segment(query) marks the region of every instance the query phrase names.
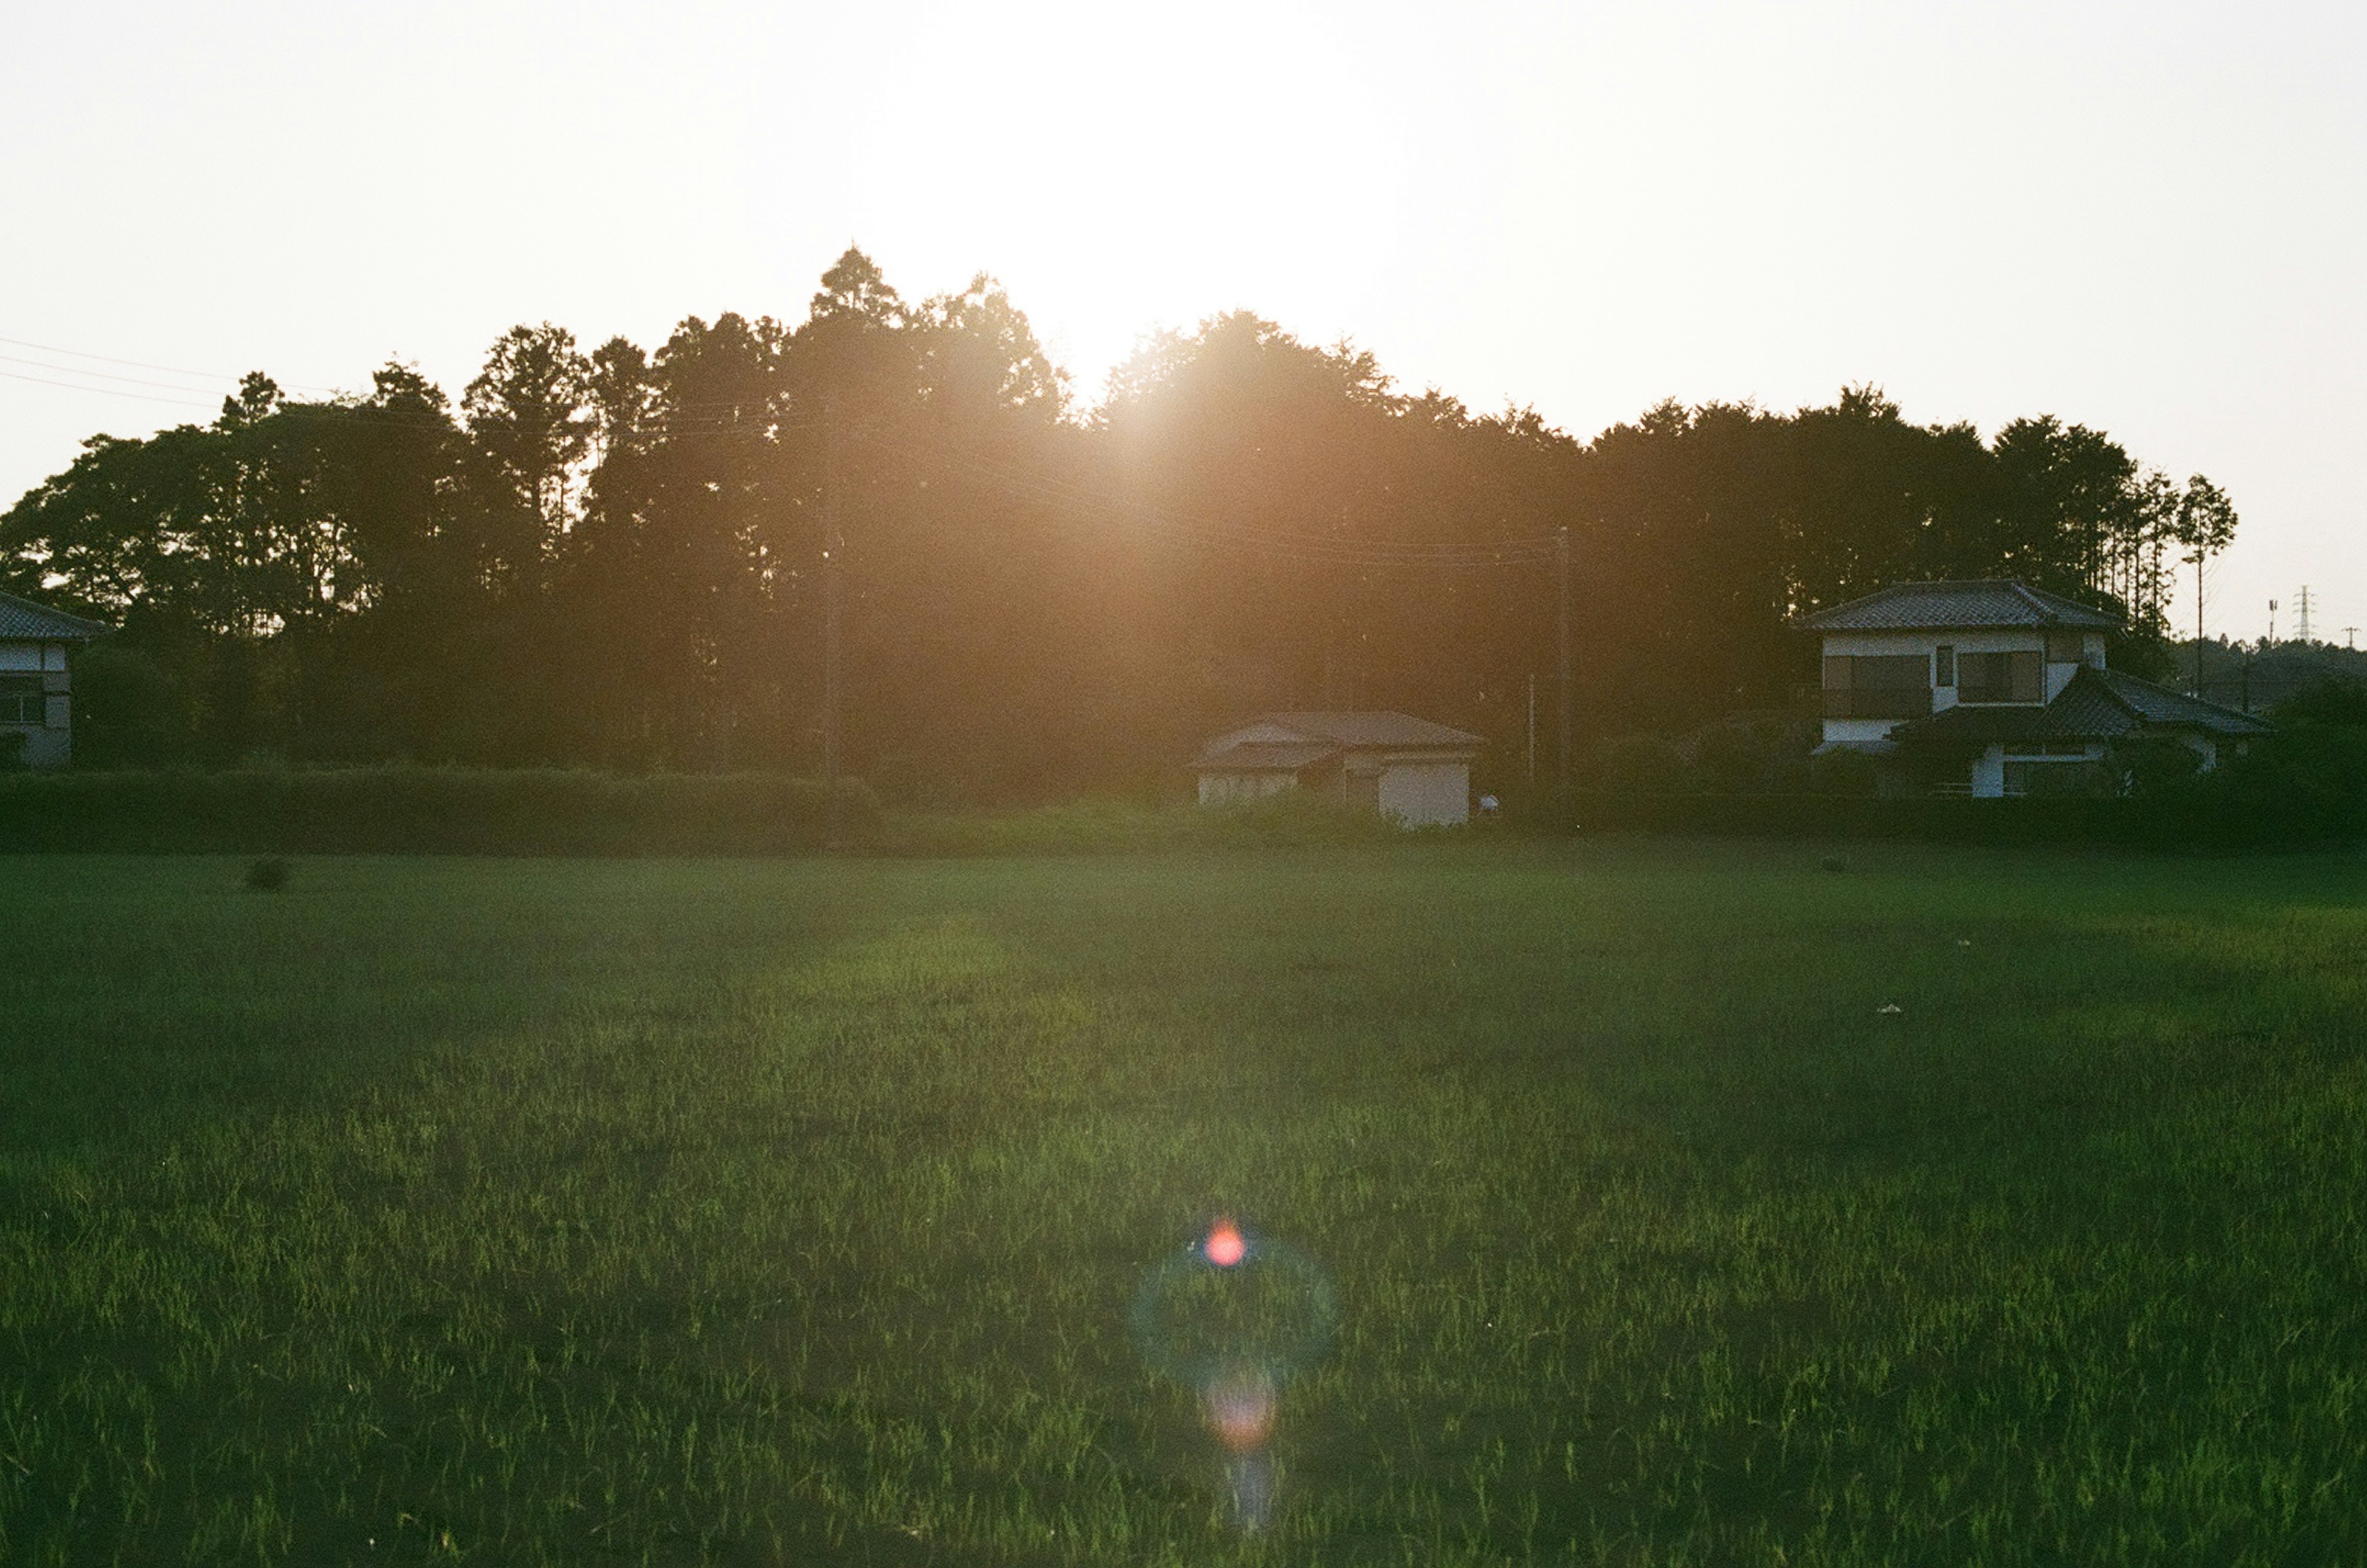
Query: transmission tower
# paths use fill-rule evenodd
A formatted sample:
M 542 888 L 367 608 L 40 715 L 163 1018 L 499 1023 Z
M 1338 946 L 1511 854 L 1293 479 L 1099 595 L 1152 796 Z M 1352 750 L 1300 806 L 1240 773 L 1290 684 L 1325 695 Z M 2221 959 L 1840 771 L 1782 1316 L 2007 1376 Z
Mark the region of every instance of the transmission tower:
M 2305 643 L 2312 641 L 2311 613 L 2311 590 L 2305 583 L 2300 589 L 2298 598 L 2298 620 L 2296 629 L 2296 638 Z

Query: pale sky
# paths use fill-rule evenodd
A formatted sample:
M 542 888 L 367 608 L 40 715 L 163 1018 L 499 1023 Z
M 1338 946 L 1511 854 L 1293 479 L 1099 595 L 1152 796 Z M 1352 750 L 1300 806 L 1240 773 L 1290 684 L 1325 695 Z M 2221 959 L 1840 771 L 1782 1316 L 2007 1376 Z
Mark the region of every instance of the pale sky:
M 2367 6 L 2325 5 L 560 5 L 0 4 L 0 338 L 203 374 L 190 378 L 0 342 L 0 505 L 71 461 L 83 436 L 206 418 L 239 371 L 263 367 L 291 388 L 359 388 L 390 355 L 414 360 L 455 395 L 510 324 L 552 319 L 589 344 L 621 332 L 652 347 L 684 314 L 803 315 L 820 271 L 855 241 L 913 298 L 996 274 L 1089 396 L 1142 332 L 1247 306 L 1318 342 L 1349 335 L 1411 389 L 1434 384 L 1482 410 L 1523 402 L 1581 438 L 1661 399 L 1824 402 L 1844 383 L 1878 382 L 1919 422 L 2000 423 L 2038 412 L 2106 429 L 2148 464 L 2225 485 L 2244 519 L 2237 546 L 2214 570 L 2211 630 L 2251 637 L 2307 581 L 2322 637 L 2367 616 Z

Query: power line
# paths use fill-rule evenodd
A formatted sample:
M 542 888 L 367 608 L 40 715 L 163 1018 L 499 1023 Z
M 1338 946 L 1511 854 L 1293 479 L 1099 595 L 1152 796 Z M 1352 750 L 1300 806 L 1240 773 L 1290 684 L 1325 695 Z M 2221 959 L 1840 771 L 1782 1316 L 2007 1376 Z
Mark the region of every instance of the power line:
M 0 378 L 80 391 L 130 399 L 187 408 L 209 408 L 216 406 L 210 402 L 198 402 L 182 399 L 167 398 L 103 387 L 92 387 L 71 382 L 54 380 L 11 371 L 0 370 Z
M 88 359 L 100 363 L 151 370 L 203 380 L 239 382 L 244 375 L 227 375 L 103 355 L 69 348 L 0 336 L 0 344 L 76 359 Z M 291 382 L 286 384 L 310 390 L 325 392 L 334 390 L 324 386 Z
M 30 367 L 61 374 L 120 382 L 130 385 L 147 387 L 179 392 L 210 396 L 209 389 L 118 375 L 109 372 L 85 369 L 74 367 L 51 365 L 42 361 L 12 355 L 0 354 L 0 361 Z M 108 389 L 94 388 L 90 390 L 104 390 Z

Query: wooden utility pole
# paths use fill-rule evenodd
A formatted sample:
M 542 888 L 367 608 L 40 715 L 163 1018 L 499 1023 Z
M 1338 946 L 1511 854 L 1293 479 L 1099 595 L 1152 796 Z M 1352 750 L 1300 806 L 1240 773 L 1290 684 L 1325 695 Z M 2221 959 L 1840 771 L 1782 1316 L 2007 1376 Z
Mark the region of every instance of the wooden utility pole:
M 1532 671 L 1527 678 L 1526 749 L 1527 778 L 1533 786 L 1536 774 L 1536 675 Z
M 1557 798 L 1566 807 L 1569 802 L 1572 782 L 1572 742 L 1571 583 L 1570 536 L 1567 524 L 1557 528 L 1556 548 L 1558 614 L 1558 743 L 1557 785 Z
M 840 784 L 843 683 L 842 620 L 842 558 L 844 553 L 839 473 L 839 433 L 832 401 L 824 400 L 823 548 L 822 568 L 824 654 L 823 658 L 822 773 L 825 789 L 825 849 L 842 848 L 843 829 Z
M 2193 672 L 2193 695 L 2198 699 L 2202 697 L 2203 682 L 2203 583 L 2204 556 L 2199 546 L 2194 559 L 2197 576 L 2197 635 L 2194 642 Z

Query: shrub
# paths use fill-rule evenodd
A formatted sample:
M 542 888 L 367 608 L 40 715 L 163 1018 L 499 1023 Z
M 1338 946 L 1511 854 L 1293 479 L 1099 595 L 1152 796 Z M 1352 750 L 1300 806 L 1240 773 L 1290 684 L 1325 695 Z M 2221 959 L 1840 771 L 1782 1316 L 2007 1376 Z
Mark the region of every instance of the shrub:
M 85 768 L 153 767 L 168 764 L 186 750 L 186 720 L 178 691 L 159 663 L 136 649 L 109 638 L 79 652 L 74 660 L 74 758 Z
M 1691 771 L 1682 749 L 1663 736 L 1647 734 L 1624 737 L 1606 741 L 1599 750 L 1594 770 L 1604 793 L 1615 795 L 1654 795 L 1684 793 L 1691 787 Z
M 581 770 L 477 770 L 389 766 L 326 771 L 17 773 L 0 777 L 0 849 L 273 854 L 316 852 L 432 852 L 533 854 L 772 853 L 821 848 L 829 820 L 825 793 L 817 782 L 765 774 L 620 775 Z M 847 783 L 841 790 L 842 829 L 857 845 L 878 839 L 878 803 L 861 784 Z
M 1814 727 L 1785 716 L 1740 716 L 1700 731 L 1693 742 L 1693 770 L 1703 789 L 1718 794 L 1764 794 L 1795 792 L 1806 787 L 1808 776 L 1807 759 L 1813 741 Z
M 887 829 L 881 844 L 891 852 L 912 854 L 990 854 L 1090 853 L 1188 848 L 1290 848 L 1334 844 L 1397 842 L 1455 830 L 1400 828 L 1392 820 L 1308 791 L 1288 790 L 1271 796 L 1204 807 L 1195 804 L 1154 806 L 1130 801 L 1090 800 L 1007 814 L 900 816 Z
M 1876 792 L 1879 770 L 1876 759 L 1868 753 L 1842 746 L 1813 755 L 1807 761 L 1808 786 L 1816 795 L 1853 797 L 1870 796 Z

